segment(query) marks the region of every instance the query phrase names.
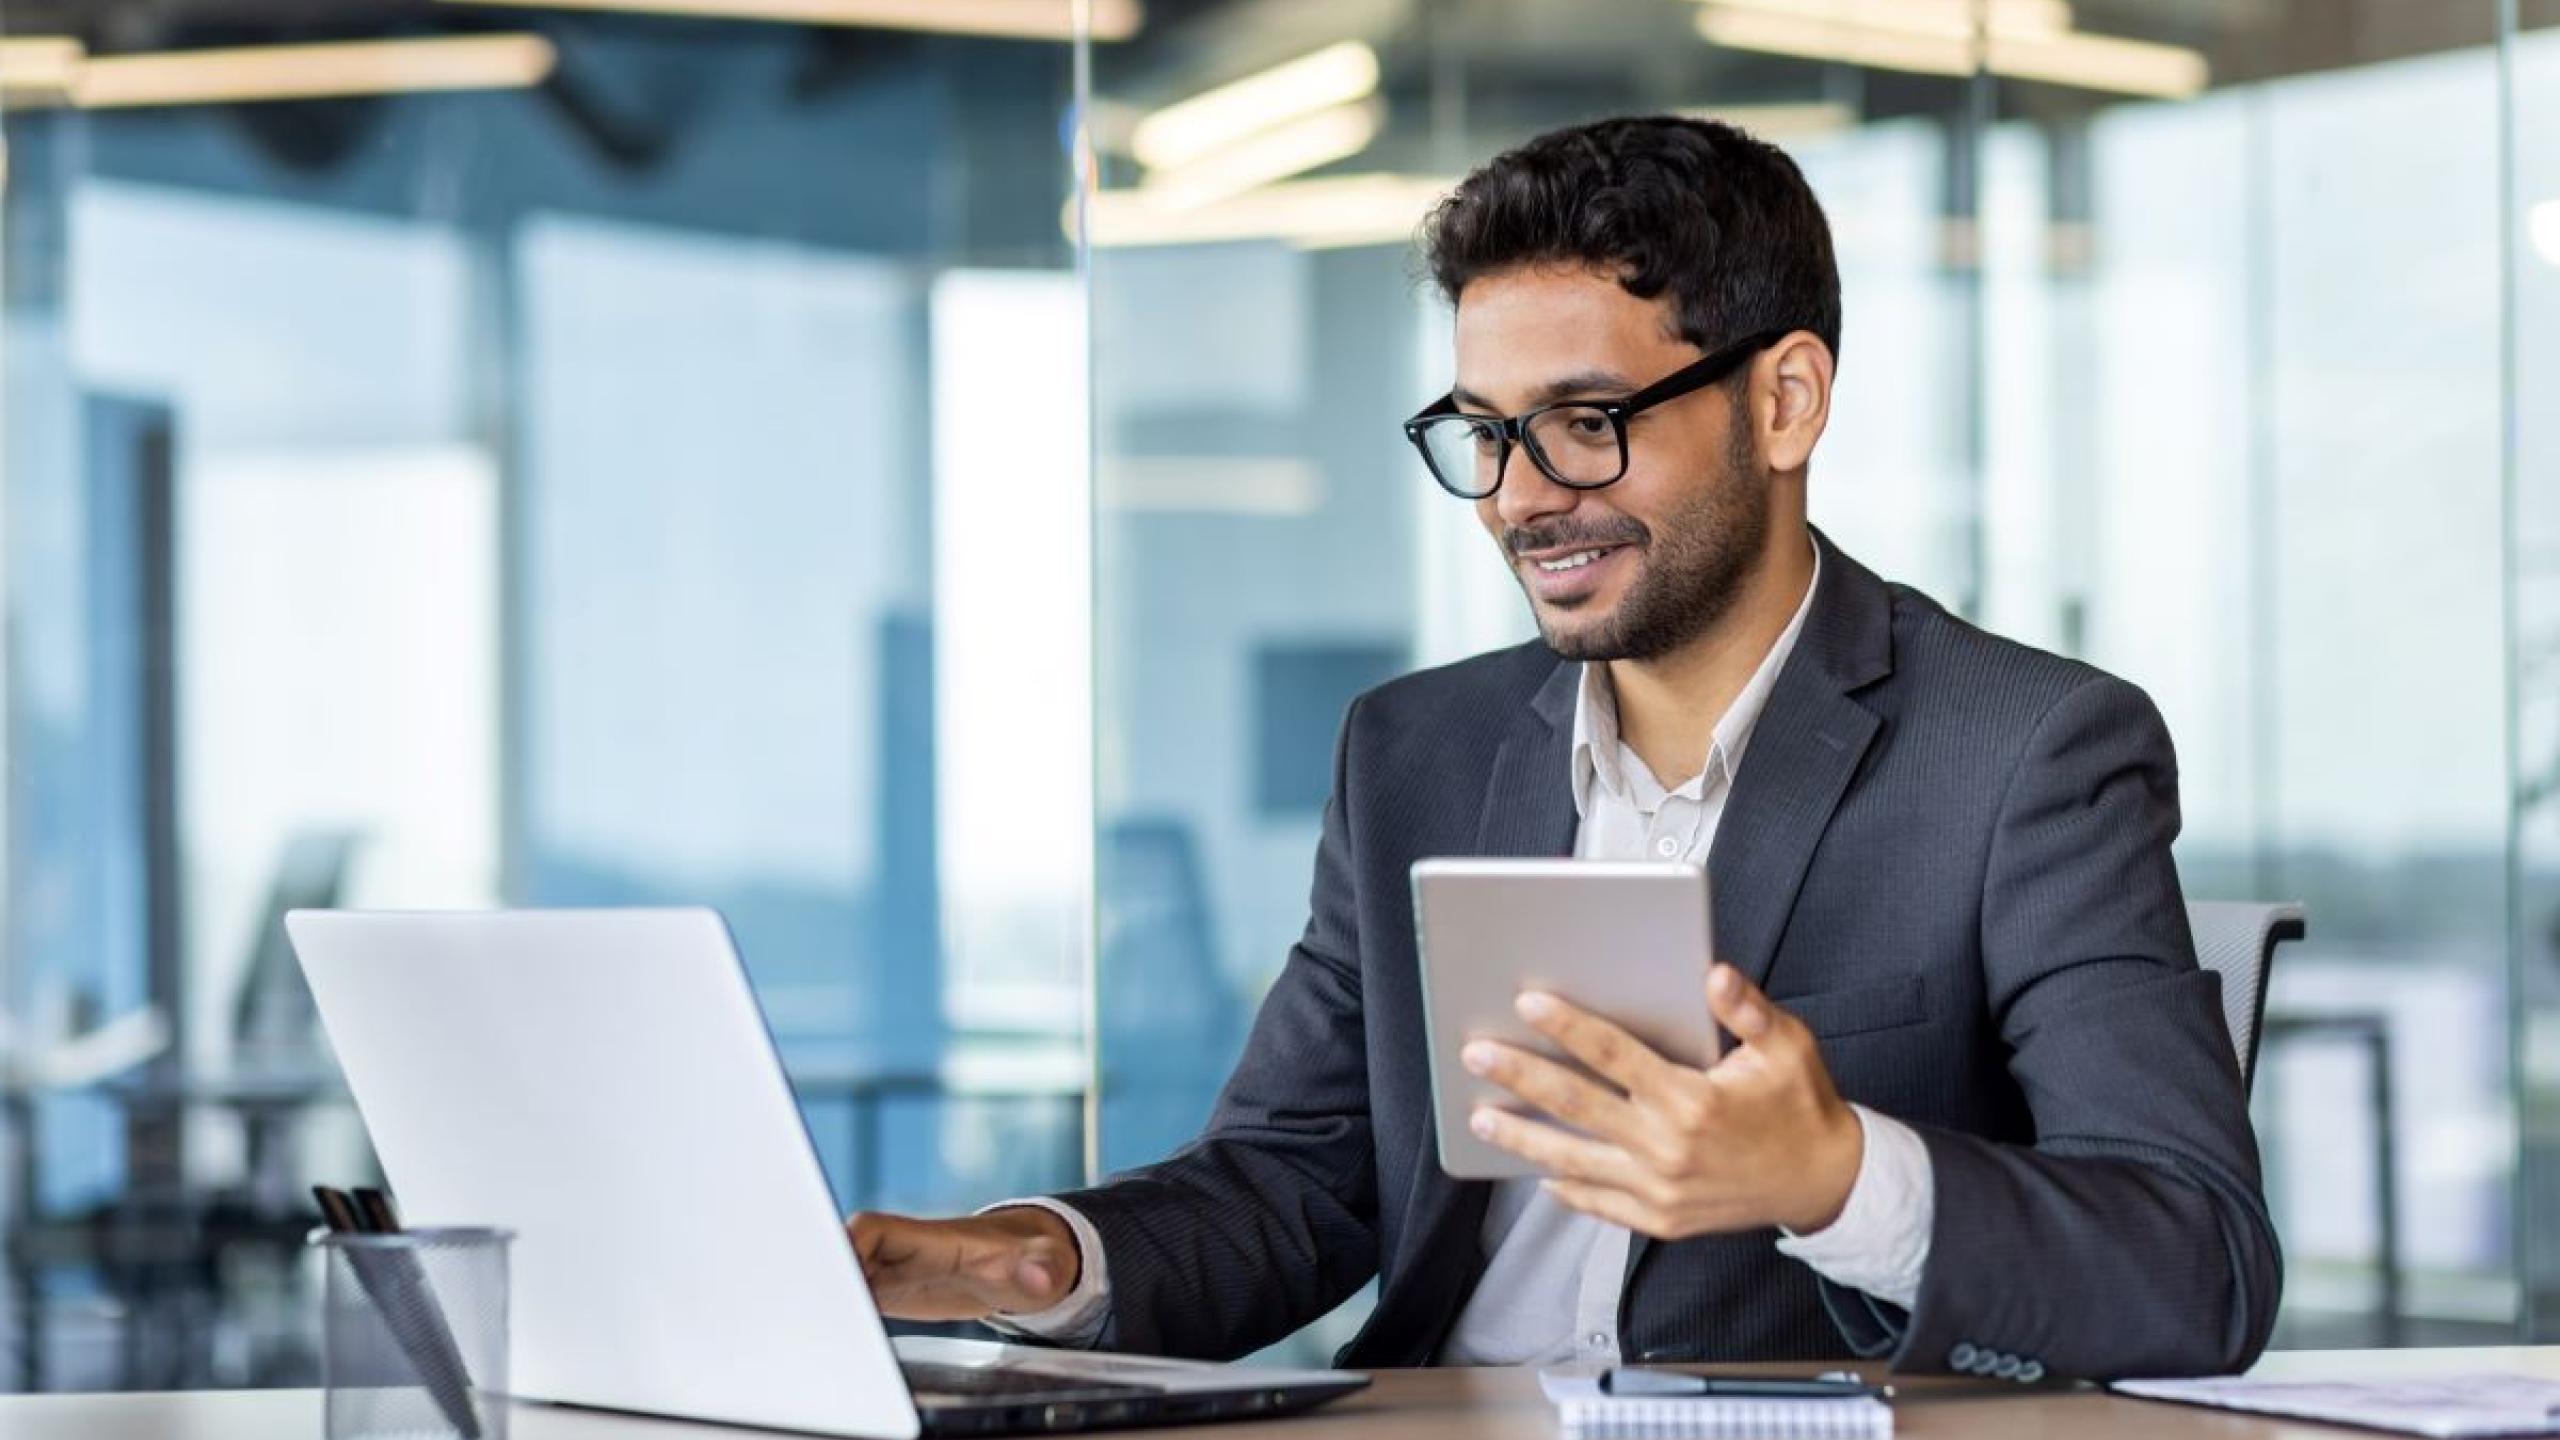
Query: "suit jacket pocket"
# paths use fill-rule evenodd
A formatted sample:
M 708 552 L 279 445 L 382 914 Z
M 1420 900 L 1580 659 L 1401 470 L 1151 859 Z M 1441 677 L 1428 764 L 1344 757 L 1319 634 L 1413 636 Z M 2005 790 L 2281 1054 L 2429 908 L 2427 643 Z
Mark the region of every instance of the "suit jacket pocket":
M 1837 1037 L 1913 1024 L 1927 1018 L 1923 977 L 1912 975 L 1895 980 L 1771 999 L 1781 1008 L 1797 1016 L 1816 1037 Z

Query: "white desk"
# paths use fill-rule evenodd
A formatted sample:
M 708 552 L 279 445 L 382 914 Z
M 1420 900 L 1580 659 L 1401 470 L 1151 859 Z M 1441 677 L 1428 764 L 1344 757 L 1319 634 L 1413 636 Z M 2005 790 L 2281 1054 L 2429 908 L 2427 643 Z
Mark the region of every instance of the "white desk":
M 1904 1378 L 1896 1415 L 1899 1436 L 1975 1440 L 2346 1440 L 2366 1433 L 2122 1399 L 2092 1389 L 2032 1391 L 1988 1382 Z M 1532 1376 L 1519 1370 L 1388 1371 L 1368 1391 L 1302 1418 L 1129 1434 L 1218 1436 L 1228 1440 L 1330 1440 L 1385 1436 L 1395 1440 L 1551 1440 L 1557 1430 Z M 318 1392 L 302 1390 L 168 1394 L 0 1396 L 0 1436 L 10 1440 L 319 1440 L 323 1412 Z M 2271 1356 L 2258 1374 L 2302 1378 L 2359 1377 L 2504 1369 L 2560 1379 L 2560 1347 L 2293 1353 Z M 704 1440 L 774 1434 L 524 1404 L 510 1418 L 510 1440 Z

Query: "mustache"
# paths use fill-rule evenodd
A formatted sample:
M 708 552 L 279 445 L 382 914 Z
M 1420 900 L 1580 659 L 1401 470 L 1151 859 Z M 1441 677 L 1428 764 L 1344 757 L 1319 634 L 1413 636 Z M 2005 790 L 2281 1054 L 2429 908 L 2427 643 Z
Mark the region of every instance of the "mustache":
M 1507 527 L 1500 538 L 1506 552 L 1515 558 L 1527 551 L 1624 545 L 1642 545 L 1650 542 L 1650 531 L 1642 524 L 1630 518 L 1609 525 L 1531 528 Z

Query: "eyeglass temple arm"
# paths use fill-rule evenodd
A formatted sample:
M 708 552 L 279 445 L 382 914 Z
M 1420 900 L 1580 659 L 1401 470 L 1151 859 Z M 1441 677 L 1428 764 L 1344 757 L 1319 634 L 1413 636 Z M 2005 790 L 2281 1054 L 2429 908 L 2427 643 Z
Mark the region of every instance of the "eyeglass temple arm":
M 1708 354 L 1618 403 L 1622 411 L 1630 412 L 1643 409 L 1718 382 L 1740 365 L 1793 331 L 1772 329 L 1754 333 Z

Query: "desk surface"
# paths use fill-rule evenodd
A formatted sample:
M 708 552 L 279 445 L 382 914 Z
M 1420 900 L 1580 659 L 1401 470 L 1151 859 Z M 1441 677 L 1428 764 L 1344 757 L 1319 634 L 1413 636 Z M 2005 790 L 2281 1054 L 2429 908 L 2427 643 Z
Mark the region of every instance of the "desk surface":
M 2271 1440 L 2275 1437 L 2347 1437 L 2367 1433 L 2128 1400 L 2089 1389 L 2029 1391 L 1979 1382 L 1920 1379 L 1898 1382 L 1897 1434 L 1906 1437 L 1964 1437 L 1968 1440 L 2148 1440 L 2183 1435 L 2200 1440 Z M 1557 1430 L 1531 1373 L 1516 1370 L 1452 1369 L 1383 1373 L 1368 1391 L 1310 1415 L 1275 1421 L 1135 1433 L 1151 1436 L 1212 1435 L 1228 1440 L 1332 1440 L 1356 1436 L 1422 1440 L 1551 1440 Z M 313 1390 L 102 1395 L 25 1395 L 0 1397 L 0 1432 L 13 1440 L 313 1440 L 322 1433 L 320 1396 Z M 2504 1370 L 2560 1379 L 2560 1347 L 2289 1353 L 2270 1356 L 2256 1374 L 2292 1378 L 2376 1377 Z M 769 1434 L 526 1404 L 511 1419 L 509 1440 L 695 1440 Z

